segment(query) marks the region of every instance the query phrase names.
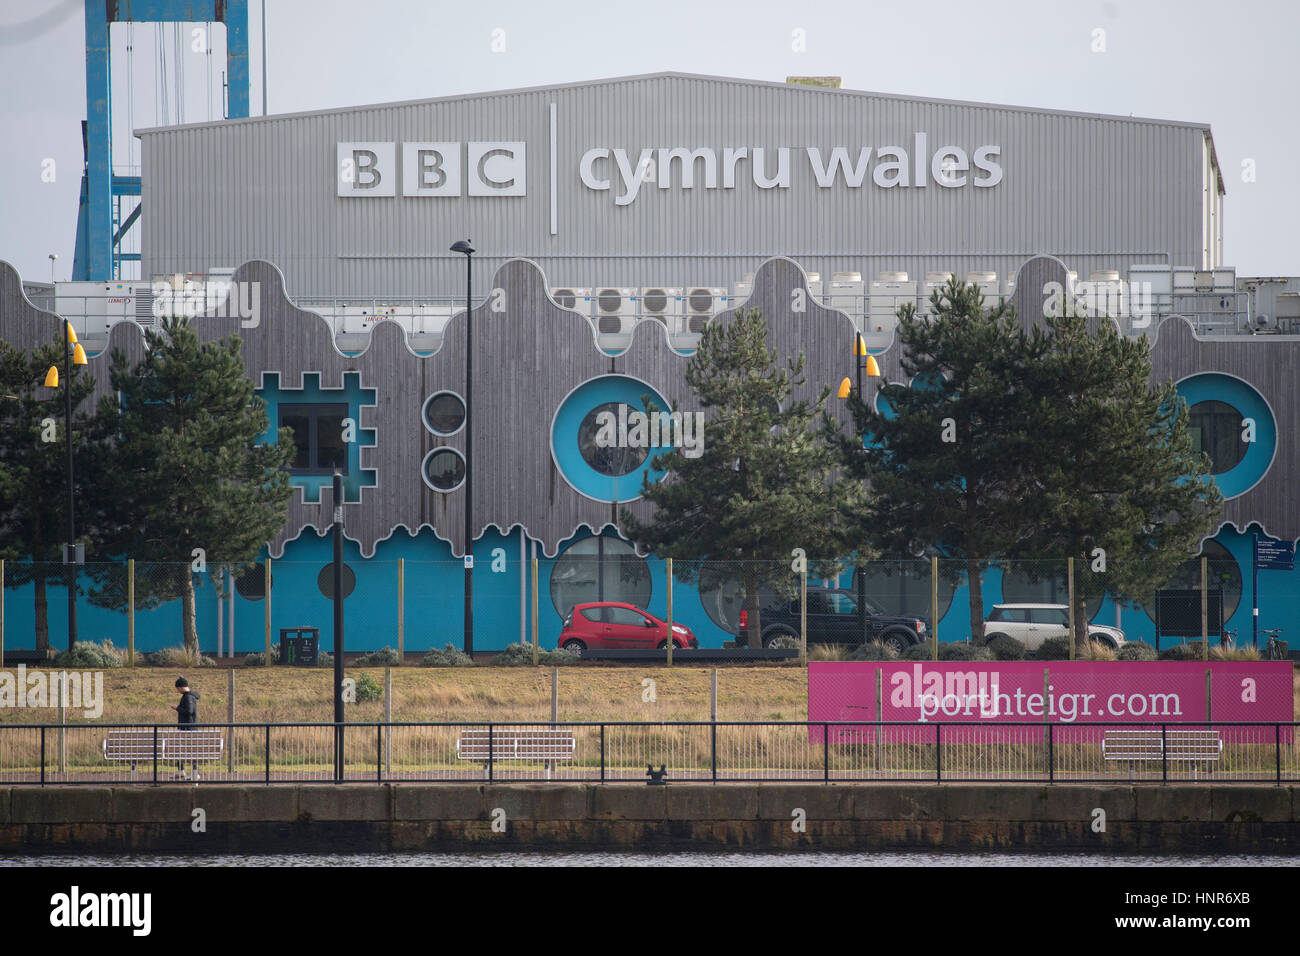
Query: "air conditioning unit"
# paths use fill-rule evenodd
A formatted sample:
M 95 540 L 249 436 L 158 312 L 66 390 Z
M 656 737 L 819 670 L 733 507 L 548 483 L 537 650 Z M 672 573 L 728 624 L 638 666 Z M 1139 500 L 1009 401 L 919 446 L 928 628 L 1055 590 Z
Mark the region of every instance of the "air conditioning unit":
M 591 316 L 593 307 L 592 290 L 588 288 L 567 287 L 550 289 L 551 297 L 560 307 L 576 311 L 587 317 Z
M 663 324 L 672 335 L 680 332 L 685 312 L 685 303 L 683 289 L 679 287 L 651 287 L 641 289 L 639 301 L 640 318 L 655 320 Z
M 1220 267 L 1212 269 L 1212 290 L 1216 293 L 1236 293 L 1236 267 Z
M 927 316 L 933 314 L 930 302 L 931 295 L 936 291 L 946 288 L 951 280 L 955 278 L 955 273 L 948 272 L 931 271 L 927 272 L 918 297 L 918 307 L 917 312 L 918 316 Z
M 732 291 L 733 295 L 738 299 L 746 299 L 752 295 L 754 274 L 748 272 L 741 281 L 733 284 Z
M 730 307 L 728 289 L 715 287 L 688 287 L 685 292 L 685 300 L 686 328 L 682 330 L 685 335 L 697 337 L 702 334 L 706 325 L 713 317 Z
M 999 297 L 999 286 L 997 273 L 993 271 L 969 271 L 966 276 L 965 283 L 976 285 L 979 289 L 984 298 L 986 308 L 991 308 L 995 306 Z
M 857 272 L 837 272 L 832 274 L 825 298 L 827 307 L 844 312 L 854 319 L 856 325 L 861 329 L 861 320 L 866 310 L 864 297 L 865 289 L 861 274 Z
M 1121 319 L 1129 314 L 1127 284 L 1121 280 L 1118 270 L 1093 270 L 1089 275 L 1090 294 L 1087 300 L 1089 315 L 1104 316 Z
M 1172 310 L 1173 284 L 1173 271 L 1167 264 L 1132 264 L 1129 270 L 1129 280 L 1130 288 L 1151 311 L 1153 321 L 1156 316 L 1169 314 Z
M 917 285 L 915 281 L 910 281 L 906 272 L 879 272 L 875 280 L 870 283 L 870 293 L 868 317 L 866 332 L 878 334 L 886 339 L 891 338 L 897 323 L 897 311 L 905 302 L 916 302 Z
M 822 294 L 822 286 L 821 277 L 819 272 L 807 272 L 808 290 L 812 296 L 819 299 Z
M 592 298 L 592 318 L 596 327 L 598 344 L 606 351 L 619 351 L 627 348 L 631 343 L 631 336 L 636 320 L 637 304 L 637 289 L 606 287 L 594 290 Z

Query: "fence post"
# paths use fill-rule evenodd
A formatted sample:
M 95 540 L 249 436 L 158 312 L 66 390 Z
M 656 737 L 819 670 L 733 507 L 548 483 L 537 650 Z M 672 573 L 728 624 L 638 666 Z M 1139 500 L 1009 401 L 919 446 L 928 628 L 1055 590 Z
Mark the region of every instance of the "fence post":
M 153 727 L 153 745 L 152 749 L 153 767 L 153 780 L 154 784 L 158 784 L 158 727 L 155 723 Z
M 939 568 L 937 556 L 931 556 L 931 603 L 932 659 L 938 661 L 938 626 L 939 622 L 938 603 L 938 578 Z
M 606 776 L 606 725 L 602 722 L 600 725 L 600 782 L 605 784 Z
M 127 617 L 128 627 L 128 666 L 135 667 L 134 655 L 135 633 L 135 559 L 128 559 L 128 613 Z
M 1162 733 L 1162 781 L 1167 783 L 1167 733 L 1166 735 L 1167 725 L 1162 723 L 1161 727 Z
M 941 773 L 942 763 L 942 756 L 941 733 L 942 723 L 936 722 L 934 725 L 936 732 L 936 783 L 940 783 L 942 779 Z
M 404 558 L 398 558 L 397 575 L 397 635 L 398 665 L 402 665 L 404 661 Z
M 66 762 L 66 709 L 67 687 L 67 674 L 65 670 L 60 672 L 57 691 L 59 698 L 59 719 L 60 723 L 59 738 L 59 770 L 61 774 L 66 774 L 67 767 Z
M 270 740 L 271 726 L 269 723 L 265 725 L 265 749 L 264 753 L 265 763 L 265 781 L 269 786 L 270 780 Z
M 391 734 L 392 712 L 392 672 L 390 666 L 385 671 L 385 726 L 382 737 L 383 743 L 383 759 L 385 768 L 391 775 Z M 380 758 L 377 751 L 377 763 Z
M 1202 655 L 1203 662 L 1208 660 L 1208 556 L 1202 555 L 1201 560 L 1201 611 Z
M 1048 758 L 1050 761 L 1051 755 L 1051 732 L 1050 723 L 1048 720 L 1048 708 L 1050 681 L 1050 667 L 1044 667 L 1043 674 L 1043 715 L 1046 728 L 1044 742 L 1047 749 Z M 1073 639 L 1071 634 L 1070 640 L 1072 644 Z
M 1212 670 L 1207 667 L 1205 674 L 1206 712 L 1207 716 L 1207 729 L 1213 730 L 1212 707 Z
M 46 729 L 44 725 L 40 726 L 40 777 L 41 785 L 44 786 L 46 781 Z
M 711 761 L 712 779 L 715 784 L 717 780 L 717 689 L 718 679 L 717 668 L 713 667 L 711 672 L 710 709 L 711 733 Z
M 1280 724 L 1275 724 L 1275 779 L 1279 784 L 1281 780 L 1280 776 L 1281 766 L 1280 754 L 1281 752 L 1280 741 Z
M 1068 630 L 1069 660 L 1073 661 L 1075 657 L 1075 627 L 1074 572 L 1074 557 L 1070 555 L 1067 559 Z M 1091 647 L 1089 644 L 1089 657 L 1092 658 Z M 1044 701 L 1045 711 L 1047 697 Z
M 271 559 L 268 547 L 268 554 L 264 564 L 264 600 L 265 664 L 268 668 L 272 665 L 271 650 L 272 616 L 271 604 L 272 596 L 271 592 L 272 588 Z M 268 750 L 268 782 L 269 780 L 269 748 Z
M 384 748 L 384 730 L 387 724 L 377 724 L 377 739 L 376 762 L 377 782 L 382 782 L 383 778 L 384 762 L 384 755 L 382 752 Z M 390 675 L 392 669 L 385 669 Z
M 1053 726 L 1050 722 L 1047 726 L 1048 732 L 1048 760 L 1049 782 L 1054 782 L 1054 739 Z
M 672 667 L 674 646 L 673 635 L 673 572 L 672 567 L 673 559 L 669 557 L 665 559 L 666 573 L 667 616 L 666 653 L 666 663 L 668 667 Z
M 493 724 L 489 722 L 488 727 L 489 737 L 488 741 L 489 745 L 488 762 L 488 780 L 490 784 L 494 778 L 494 737 Z
M 824 782 L 829 782 L 829 724 L 824 722 L 823 725 L 823 753 L 824 775 Z
M 558 667 L 553 666 L 552 670 L 551 695 L 551 722 L 553 726 L 558 722 Z
M 800 667 L 806 667 L 808 662 L 807 653 L 806 605 L 807 601 L 807 571 L 805 563 L 800 575 Z
M 875 733 L 875 755 L 874 766 L 877 771 L 881 771 L 882 755 L 882 731 L 883 705 L 882 698 L 883 676 L 883 668 L 878 666 L 875 671 L 876 724 Z
M 227 669 L 228 679 L 227 693 L 228 697 L 228 723 L 230 727 L 230 743 L 227 749 L 228 765 L 228 772 L 234 773 L 234 737 L 235 731 L 234 727 L 235 719 L 235 672 L 233 667 Z
M 539 646 L 538 597 L 538 559 L 534 556 L 531 560 L 532 591 L 531 596 L 531 625 L 532 643 L 534 655 L 533 661 L 535 667 L 538 662 Z
M 5 640 L 4 615 L 4 582 L 5 560 L 0 557 L 0 666 L 3 666 L 4 660 L 4 644 Z

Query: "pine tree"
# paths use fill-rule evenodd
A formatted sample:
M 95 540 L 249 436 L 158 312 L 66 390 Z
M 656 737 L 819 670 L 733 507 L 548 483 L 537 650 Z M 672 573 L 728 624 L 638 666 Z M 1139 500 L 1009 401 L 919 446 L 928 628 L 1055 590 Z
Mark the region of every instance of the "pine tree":
M 99 509 L 103 538 L 100 550 L 118 557 L 169 564 L 175 573 L 142 577 L 137 580 L 137 601 L 144 608 L 180 597 L 185 647 L 197 651 L 194 581 L 190 566 L 196 548 L 202 548 L 207 562 L 239 566 L 254 560 L 259 550 L 284 526 L 291 489 L 286 469 L 294 454 L 290 429 L 280 429 L 277 443 L 257 443 L 269 425 L 264 402 L 257 398 L 245 372 L 238 336 L 202 345 L 184 318 L 165 320 L 161 331 L 146 331 L 147 356 L 133 369 L 119 351 L 112 356 L 111 381 L 118 398 L 106 397 L 100 405 L 117 441 L 103 469 Z M 101 603 L 119 607 L 124 601 L 119 572 L 104 572 L 94 597 Z
M 667 472 L 658 483 L 645 479 L 641 493 L 656 506 L 652 518 L 643 524 L 625 509 L 622 516 L 624 534 L 657 555 L 683 561 L 676 569 L 679 578 L 711 586 L 739 574 L 751 645 L 759 646 L 761 631 L 760 589 L 790 578 L 791 550 L 798 547 L 814 558 L 834 559 L 853 550 L 853 513 L 863 505 L 862 485 L 837 477 L 838 457 L 816 424 L 823 419 L 829 387 L 814 401 L 791 399 L 794 389 L 804 384 L 802 354 L 781 368 L 776 353 L 767 348 L 767 326 L 758 310 L 740 310 L 728 324 L 709 324 L 684 375 L 706 412 L 702 454 L 690 459 L 676 449 L 656 456 L 651 467 Z
M 1149 342 L 1146 337 L 1126 338 L 1107 320 L 1092 334 L 1085 317 L 1069 313 L 1045 319 L 1046 329 L 1034 332 L 1045 348 L 1040 361 L 1026 371 L 1026 381 L 1036 400 L 1031 416 L 1043 450 L 1032 496 L 1026 503 L 1037 525 L 1033 547 L 1042 554 L 1076 558 L 1075 641 L 1081 643 L 1087 636 L 1086 592 L 1107 590 L 1117 602 L 1140 599 L 1162 585 L 1214 527 L 1223 498 L 1209 477 L 1211 462 L 1194 445 L 1188 429 L 1188 408 L 1171 382 L 1153 384 Z
M 902 352 L 902 371 L 911 384 L 880 384 L 880 409 L 850 397 L 857 434 L 838 439 L 845 471 L 869 483 L 875 497 L 873 509 L 863 516 L 861 533 L 881 549 L 898 555 L 915 555 L 932 546 L 950 560 L 939 563 L 951 578 L 959 560 L 968 586 L 971 635 L 978 642 L 983 634 L 982 573 L 996 557 L 1018 555 L 1034 531 L 1023 504 L 1037 441 L 1028 413 L 1032 396 L 1021 378 L 1021 370 L 1033 362 L 1039 345 L 1025 335 L 1005 301 L 987 309 L 977 287 L 953 280 L 931 297 L 931 316 L 921 318 L 909 303 L 900 308 L 898 334 Z M 859 435 L 868 435 L 865 449 Z
M 35 649 L 46 652 L 50 647 L 47 582 L 67 583 L 66 570 L 60 566 L 67 527 L 67 471 L 65 421 L 64 341 L 61 331 L 52 343 L 25 353 L 0 341 L 0 557 L 6 559 L 6 583 L 13 587 L 34 584 Z M 95 382 L 82 366 L 70 366 L 73 408 L 74 496 L 79 508 L 84 500 L 80 492 L 90 472 L 86 465 L 91 443 L 97 440 L 97 422 L 80 406 L 93 393 Z M 51 365 L 57 366 L 61 379 L 59 388 L 46 388 L 43 381 Z M 79 513 L 77 523 L 83 542 L 88 525 L 86 515 Z

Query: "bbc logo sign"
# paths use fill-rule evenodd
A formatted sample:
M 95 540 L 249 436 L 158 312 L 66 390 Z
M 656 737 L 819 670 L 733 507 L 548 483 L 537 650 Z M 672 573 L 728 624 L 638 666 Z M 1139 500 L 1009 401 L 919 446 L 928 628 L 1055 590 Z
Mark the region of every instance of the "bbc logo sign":
M 400 179 L 402 196 L 430 197 L 491 196 L 526 196 L 526 150 L 524 142 L 407 142 L 401 144 Z M 392 197 L 397 195 L 399 175 L 397 142 L 346 142 L 337 144 L 337 195 L 341 197 Z

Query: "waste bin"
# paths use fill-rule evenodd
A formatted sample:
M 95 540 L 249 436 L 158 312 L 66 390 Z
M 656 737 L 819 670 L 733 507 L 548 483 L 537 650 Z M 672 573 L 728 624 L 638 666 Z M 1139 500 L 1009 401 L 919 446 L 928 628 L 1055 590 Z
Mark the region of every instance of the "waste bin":
M 283 665 L 309 667 L 316 665 L 319 645 L 319 628 L 309 626 L 302 626 L 293 628 L 281 628 L 280 633 L 280 648 L 279 663 Z

